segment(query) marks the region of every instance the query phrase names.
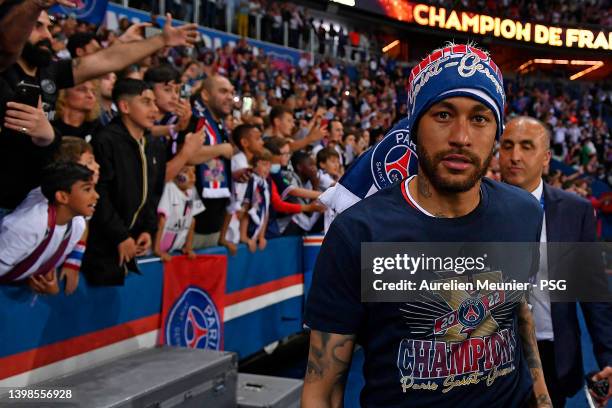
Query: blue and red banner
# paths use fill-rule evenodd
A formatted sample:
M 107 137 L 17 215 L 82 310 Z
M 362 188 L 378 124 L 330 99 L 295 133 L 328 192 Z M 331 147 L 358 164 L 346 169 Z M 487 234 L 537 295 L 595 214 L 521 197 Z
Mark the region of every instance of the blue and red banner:
M 98 25 L 104 20 L 108 5 L 108 0 L 75 0 L 76 7 L 72 8 L 59 5 L 55 6 L 50 9 L 50 14 L 54 14 L 58 13 L 66 15 L 74 15 L 77 20 L 84 21 Z
M 192 260 L 184 256 L 176 256 L 164 266 L 164 280 L 162 310 L 162 325 L 160 335 L 161 343 L 173 346 L 219 350 L 223 349 L 223 314 L 225 303 L 226 276 L 227 270 L 227 257 L 222 255 L 200 255 Z
M 164 271 L 174 267 L 150 257 L 137 260 L 142 274 L 128 274 L 124 286 L 93 287 L 83 278 L 73 295 L 37 296 L 26 286 L 0 286 L 0 387 L 25 386 L 76 370 L 158 344 L 162 335 L 162 314 Z M 303 260 L 302 237 L 285 237 L 271 240 L 265 250 L 252 253 L 241 243 L 235 256 L 226 256 L 226 248 L 216 247 L 198 251 L 202 255 L 218 255 L 227 261 L 225 292 L 221 301 L 214 301 L 219 319 L 223 324 L 219 346 L 244 358 L 256 353 L 266 345 L 302 330 Z M 179 267 L 188 270 L 187 276 L 195 274 L 203 267 L 207 274 L 215 274 L 215 262 L 185 260 L 185 264 Z M 212 335 L 205 339 L 211 347 L 215 342 Z M 223 275 L 225 267 L 216 269 Z M 210 298 L 218 297 L 207 291 Z M 212 306 L 204 315 L 213 311 Z M 213 321 L 207 320 L 215 329 Z

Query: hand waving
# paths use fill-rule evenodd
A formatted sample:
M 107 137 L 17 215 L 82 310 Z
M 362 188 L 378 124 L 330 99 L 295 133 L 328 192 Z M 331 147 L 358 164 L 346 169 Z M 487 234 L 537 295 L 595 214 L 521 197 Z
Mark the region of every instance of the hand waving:
M 164 25 L 162 34 L 166 47 L 191 46 L 196 43 L 197 37 L 196 24 L 187 24 L 176 27 L 172 26 L 172 17 L 170 13 L 166 13 L 166 21 Z

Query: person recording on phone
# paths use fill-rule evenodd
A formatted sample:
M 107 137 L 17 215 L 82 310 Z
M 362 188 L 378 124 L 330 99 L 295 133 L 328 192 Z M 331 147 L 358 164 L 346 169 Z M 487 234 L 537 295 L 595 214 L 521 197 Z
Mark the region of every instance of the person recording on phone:
M 0 74 L 0 123 L 4 134 L 0 138 L 0 188 L 0 219 L 14 209 L 39 182 L 41 169 L 53 153 L 60 141 L 49 122 L 55 115 L 55 105 L 59 90 L 69 88 L 110 72 L 118 71 L 135 62 L 165 47 L 183 46 L 192 44 L 195 39 L 195 25 L 187 25 L 176 27 L 171 26 L 171 18 L 168 14 L 162 34 L 143 40 L 126 43 L 119 43 L 99 52 L 70 60 L 54 61 L 51 45 L 52 36 L 49 30 L 52 24 L 47 12 L 43 10 L 39 15 L 20 56 L 17 61 Z M 13 103 L 25 101 L 19 99 L 25 96 L 27 103 Z
M 55 103 L 59 89 L 69 88 L 88 80 L 97 78 L 110 72 L 117 72 L 139 61 L 165 47 L 184 46 L 191 45 L 195 40 L 195 25 L 191 24 L 175 27 L 171 26 L 172 18 L 168 14 L 162 34 L 138 41 L 126 42 L 119 42 L 106 49 L 69 60 L 53 61 L 54 56 L 51 46 L 52 37 L 50 31 L 52 23 L 47 12 L 42 11 L 34 28 L 31 33 L 17 62 L 1 74 L 8 84 L 14 87 L 21 79 L 41 86 L 43 107 L 49 118 L 53 120 L 55 112 Z
M 270 126 L 263 138 L 266 139 L 272 137 L 281 137 L 290 139 L 290 150 L 293 152 L 303 149 L 309 145 L 315 143 L 324 138 L 327 134 L 326 127 L 321 125 L 321 120 L 322 112 L 318 111 L 316 115 L 311 120 L 308 126 L 310 130 L 308 134 L 303 138 L 298 140 L 293 139 L 296 130 L 295 125 L 295 120 L 293 111 L 284 105 L 277 105 L 271 109 L 269 116 L 269 122 Z
M 7 103 L 0 103 L 0 126 L 0 221 L 14 210 L 34 187 L 40 185 L 40 178 L 43 168 L 59 145 L 61 137 L 54 129 L 44 114 L 38 94 L 38 86 L 22 82 L 16 88 L 17 94 Z

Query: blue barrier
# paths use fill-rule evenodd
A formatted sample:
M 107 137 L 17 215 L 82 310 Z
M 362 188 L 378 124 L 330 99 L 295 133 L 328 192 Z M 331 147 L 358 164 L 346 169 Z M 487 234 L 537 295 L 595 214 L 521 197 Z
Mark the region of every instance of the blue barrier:
M 123 287 L 92 287 L 83 279 L 74 295 L 38 296 L 25 286 L 4 286 L 0 288 L 0 385 L 26 385 L 74 369 L 86 367 L 94 362 L 155 344 L 159 327 L 162 297 L 163 267 L 157 258 L 139 259 L 142 275 L 129 274 Z M 266 345 L 301 330 L 303 305 L 302 248 L 301 237 L 271 239 L 266 250 L 251 254 L 244 245 L 240 245 L 237 255 L 228 257 L 224 327 L 225 333 L 225 349 L 237 352 L 241 358 L 254 353 Z M 202 254 L 226 254 L 224 247 L 198 251 Z

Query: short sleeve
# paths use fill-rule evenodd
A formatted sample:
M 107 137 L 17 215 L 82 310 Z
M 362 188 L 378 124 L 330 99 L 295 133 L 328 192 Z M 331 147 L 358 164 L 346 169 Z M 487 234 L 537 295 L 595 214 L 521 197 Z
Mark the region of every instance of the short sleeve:
M 321 171 L 319 179 L 320 184 L 319 186 L 322 191 L 324 191 L 330 187 L 335 184 L 335 180 L 328 174 Z
M 19 208 L 4 218 L 0 230 L 0 275 L 9 272 L 17 264 L 27 257 L 41 242 L 44 234 L 47 213 L 46 212 L 46 204 L 38 204 L 24 211 Z
M 205 206 L 197 193 L 197 192 L 194 186 L 191 191 L 191 196 L 193 200 L 192 213 L 193 217 L 205 211 Z
M 312 329 L 329 333 L 346 334 L 357 334 L 364 319 L 365 309 L 360 299 L 360 248 L 354 246 L 350 242 L 358 242 L 357 238 L 349 241 L 347 233 L 343 231 L 342 225 L 337 222 L 331 226 L 324 240 L 316 262 L 311 288 L 307 296 L 307 303 L 305 315 L 305 323 Z
M 232 156 L 231 163 L 231 167 L 232 171 L 235 171 L 243 169 L 249 167 L 245 155 L 244 157 L 244 153 L 240 152 Z
M 167 218 L 170 213 L 172 204 L 171 203 L 171 192 L 172 182 L 168 182 L 164 187 L 163 193 L 160 199 L 157 209 L 157 214 L 162 215 Z
M 74 87 L 75 85 L 74 81 L 72 64 L 73 60 L 61 60 L 54 63 L 52 67 L 50 67 L 51 71 L 51 75 L 58 89 L 64 89 Z

